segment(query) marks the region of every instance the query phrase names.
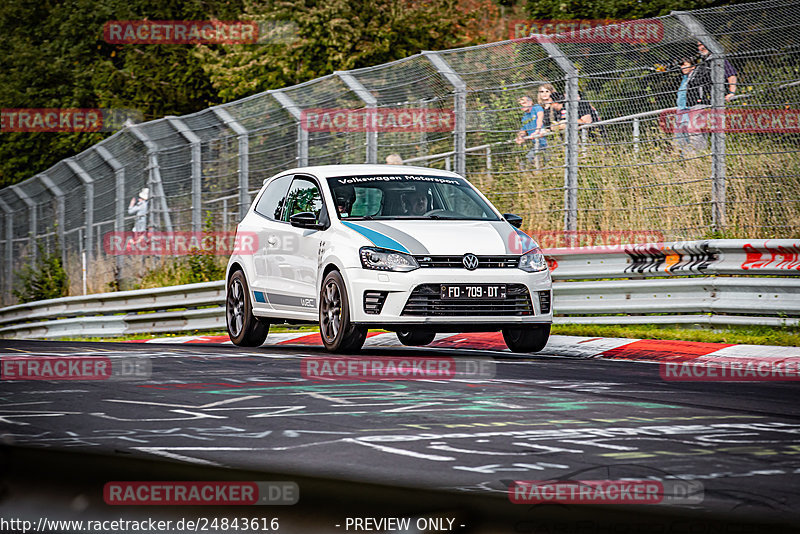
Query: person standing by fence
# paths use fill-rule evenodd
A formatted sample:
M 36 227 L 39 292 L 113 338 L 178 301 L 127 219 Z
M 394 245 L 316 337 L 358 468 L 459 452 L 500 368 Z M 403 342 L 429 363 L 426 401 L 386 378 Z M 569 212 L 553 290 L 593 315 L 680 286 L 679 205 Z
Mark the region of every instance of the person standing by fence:
M 135 222 L 132 231 L 138 233 L 147 231 L 147 220 L 149 197 L 149 188 L 146 187 L 141 190 L 137 196 L 131 199 L 128 209 L 128 213 L 135 216 Z
M 524 114 L 521 119 L 522 129 L 517 132 L 515 142 L 520 145 L 524 144 L 527 140 L 533 140 L 534 146 L 526 154 L 527 159 L 536 169 L 540 169 L 540 152 L 543 152 L 546 147 L 546 140 L 540 138 L 544 121 L 544 111 L 541 105 L 538 104 L 534 105 L 533 100 L 530 96 L 526 95 L 519 98 L 518 102 Z

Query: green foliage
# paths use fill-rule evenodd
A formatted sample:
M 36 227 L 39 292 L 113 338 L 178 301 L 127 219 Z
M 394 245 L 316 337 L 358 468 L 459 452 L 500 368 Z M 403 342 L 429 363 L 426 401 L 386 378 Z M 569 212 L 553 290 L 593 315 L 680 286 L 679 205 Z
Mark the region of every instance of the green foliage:
M 527 3 L 527 12 L 532 18 L 539 19 L 571 20 L 576 19 L 589 19 L 593 20 L 606 19 L 624 20 L 646 18 L 667 15 L 672 11 L 682 11 L 707 8 L 746 2 L 750 0 L 642 0 L 635 2 L 628 0 L 541 0 Z
M 0 6 L 0 108 L 129 108 L 139 110 L 147 120 L 170 114 L 183 114 L 199 110 L 220 102 L 190 45 L 113 45 L 103 40 L 103 24 L 113 20 L 181 20 L 236 19 L 242 8 L 241 2 L 236 0 L 172 0 L 168 2 L 153 0 L 75 0 L 67 3 L 54 0 L 5 0 Z M 16 183 L 48 168 L 62 159 L 83 151 L 110 133 L 1 133 L 0 138 L 0 187 Z
M 259 92 L 304 82 L 336 71 L 372 66 L 404 58 L 424 50 L 438 50 L 471 44 L 467 36 L 467 28 L 480 14 L 461 11 L 456 0 L 432 0 L 424 2 L 409 0 L 332 0 L 325 2 L 302 0 L 295 2 L 280 0 L 249 0 L 243 18 L 259 21 L 265 27 L 280 29 L 276 35 L 267 35 L 262 43 L 250 45 L 199 46 L 196 51 L 221 98 L 230 101 Z
M 38 256 L 35 266 L 25 265 L 17 275 L 17 286 L 13 291 L 15 297 L 22 303 L 57 298 L 67 296 L 69 285 L 68 276 L 63 266 L 60 248 L 48 254 L 40 242 L 38 249 Z

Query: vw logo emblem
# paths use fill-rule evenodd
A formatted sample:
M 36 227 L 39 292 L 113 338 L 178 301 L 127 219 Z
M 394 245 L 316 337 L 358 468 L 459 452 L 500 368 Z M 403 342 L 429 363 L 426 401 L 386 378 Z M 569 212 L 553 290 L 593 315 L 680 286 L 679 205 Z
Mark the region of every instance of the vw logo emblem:
M 464 266 L 467 270 L 474 270 L 478 268 L 479 262 L 478 258 L 473 254 L 469 253 L 464 255 L 462 262 Z

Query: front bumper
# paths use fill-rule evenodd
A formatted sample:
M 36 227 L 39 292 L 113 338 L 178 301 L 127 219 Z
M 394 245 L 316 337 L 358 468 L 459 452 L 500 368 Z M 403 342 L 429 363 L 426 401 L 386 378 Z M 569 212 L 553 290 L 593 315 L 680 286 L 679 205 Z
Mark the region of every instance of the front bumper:
M 378 327 L 395 328 L 405 326 L 429 326 L 432 330 L 443 331 L 449 326 L 456 330 L 466 331 L 473 326 L 477 329 L 495 330 L 505 326 L 545 323 L 552 323 L 552 304 L 546 313 L 542 313 L 542 305 L 538 292 L 546 292 L 552 303 L 552 284 L 549 271 L 530 273 L 514 268 L 491 268 L 468 271 L 464 269 L 436 268 L 421 268 L 407 273 L 374 271 L 361 268 L 345 269 L 345 276 L 351 303 L 351 318 L 354 323 Z M 481 315 L 464 315 L 462 311 L 455 315 L 448 315 L 446 311 L 441 315 L 411 315 L 403 313 L 414 289 L 420 286 L 446 284 L 505 284 L 510 287 L 516 285 L 526 288 L 530 299 L 530 315 L 491 314 L 484 310 Z M 365 292 L 384 294 L 380 314 L 366 313 L 364 302 Z

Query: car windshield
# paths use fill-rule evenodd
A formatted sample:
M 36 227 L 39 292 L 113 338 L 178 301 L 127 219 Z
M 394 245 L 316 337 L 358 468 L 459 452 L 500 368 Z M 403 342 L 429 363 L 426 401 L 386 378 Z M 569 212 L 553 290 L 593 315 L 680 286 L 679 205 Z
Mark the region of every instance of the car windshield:
M 365 219 L 439 219 L 462 220 L 500 220 L 492 208 L 464 178 L 444 176 L 409 175 L 369 175 L 367 176 L 349 176 L 328 178 L 328 182 L 334 197 L 339 218 L 344 220 Z

